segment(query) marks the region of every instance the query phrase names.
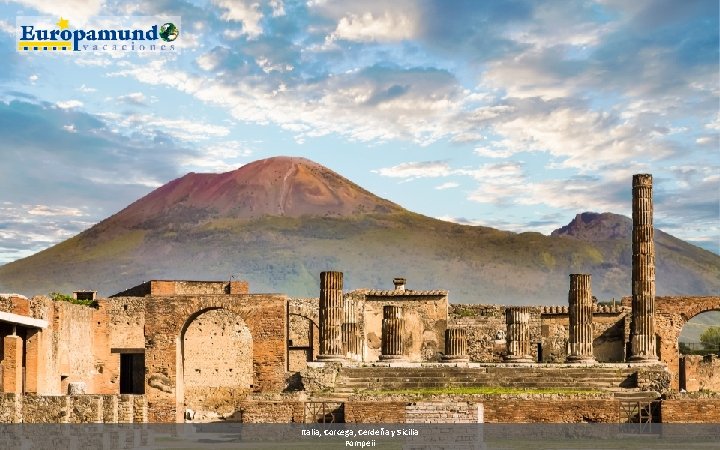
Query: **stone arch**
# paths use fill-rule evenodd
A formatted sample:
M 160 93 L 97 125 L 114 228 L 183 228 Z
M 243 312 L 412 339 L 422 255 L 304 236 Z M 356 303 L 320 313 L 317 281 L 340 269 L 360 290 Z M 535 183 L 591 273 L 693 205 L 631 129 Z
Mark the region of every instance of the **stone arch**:
M 281 392 L 285 386 L 287 362 L 287 297 L 279 294 L 247 294 L 239 295 L 150 296 L 146 298 L 145 332 L 146 348 L 146 395 L 151 406 L 149 421 L 154 422 L 182 422 L 184 414 L 183 359 L 182 341 L 181 337 L 194 320 L 211 310 L 223 309 L 240 317 L 249 330 L 252 340 L 253 392 Z
M 242 318 L 237 314 L 224 308 L 213 307 L 202 310 L 190 316 L 183 326 L 180 333 L 180 360 L 177 388 L 177 399 L 183 410 L 193 410 L 195 420 L 207 420 L 216 415 L 232 413 L 239 400 L 252 390 L 254 382 L 252 334 Z
M 701 313 L 720 309 L 720 295 L 710 297 L 657 297 L 655 304 L 656 313 L 655 322 L 656 333 L 658 340 L 658 349 L 660 361 L 666 364 L 671 375 L 671 389 L 679 389 L 679 366 L 680 362 L 679 349 L 679 339 L 682 329 L 689 320 Z

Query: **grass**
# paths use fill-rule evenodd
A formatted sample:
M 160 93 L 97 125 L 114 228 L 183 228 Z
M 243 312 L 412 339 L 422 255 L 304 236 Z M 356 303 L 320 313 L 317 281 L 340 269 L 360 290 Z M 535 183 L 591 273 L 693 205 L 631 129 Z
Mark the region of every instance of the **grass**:
M 394 394 L 401 395 L 469 395 L 473 394 L 492 395 L 517 394 L 597 394 L 602 392 L 597 390 L 587 390 L 563 388 L 525 388 L 509 387 L 487 386 L 479 386 L 475 387 L 461 387 L 439 388 L 423 388 L 411 389 L 389 390 L 363 391 L 363 393 L 374 395 L 390 395 Z
M 98 302 L 94 300 L 82 300 L 76 299 L 69 295 L 56 292 L 53 292 L 48 295 L 54 301 L 61 301 L 79 305 L 87 306 L 92 307 L 97 309 L 99 306 Z

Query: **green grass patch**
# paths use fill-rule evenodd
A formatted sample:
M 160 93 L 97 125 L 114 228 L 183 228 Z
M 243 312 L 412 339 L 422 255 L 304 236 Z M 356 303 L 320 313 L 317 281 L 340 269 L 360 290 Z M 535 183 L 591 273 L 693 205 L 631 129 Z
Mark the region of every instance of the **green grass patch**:
M 79 305 L 87 306 L 95 308 L 99 308 L 99 303 L 94 300 L 80 300 L 66 294 L 55 292 L 53 292 L 48 295 L 54 301 L 61 301 Z

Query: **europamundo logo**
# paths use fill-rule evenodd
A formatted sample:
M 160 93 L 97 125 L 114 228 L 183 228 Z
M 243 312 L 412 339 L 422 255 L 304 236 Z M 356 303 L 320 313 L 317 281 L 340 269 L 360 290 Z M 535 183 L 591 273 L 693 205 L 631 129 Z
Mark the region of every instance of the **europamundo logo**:
M 60 16 L 59 20 L 46 17 L 35 17 L 26 16 L 17 18 L 16 42 L 19 52 L 130 52 L 174 52 L 179 50 L 180 17 L 99 17 L 91 19 L 79 27 L 72 26 L 70 20 Z

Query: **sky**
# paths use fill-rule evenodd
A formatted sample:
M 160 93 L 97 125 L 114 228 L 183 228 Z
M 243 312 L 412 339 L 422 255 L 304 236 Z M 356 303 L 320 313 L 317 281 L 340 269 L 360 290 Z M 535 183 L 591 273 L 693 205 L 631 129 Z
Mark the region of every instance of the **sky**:
M 302 156 L 324 165 L 376 194 L 415 212 L 449 221 L 517 231 L 551 232 L 584 211 L 630 214 L 632 173 L 653 173 L 656 227 L 720 254 L 720 103 L 718 1 L 666 0 L 528 1 L 365 0 L 252 1 L 238 0 L 123 2 L 94 0 L 0 2 L 0 264 L 25 257 L 75 235 L 164 184 L 189 172 L 226 172 L 261 158 L 281 155 Z M 49 25 L 66 18 L 72 31 L 111 16 L 178 18 L 177 52 L 21 52 L 17 50 L 18 17 L 43 16 Z

